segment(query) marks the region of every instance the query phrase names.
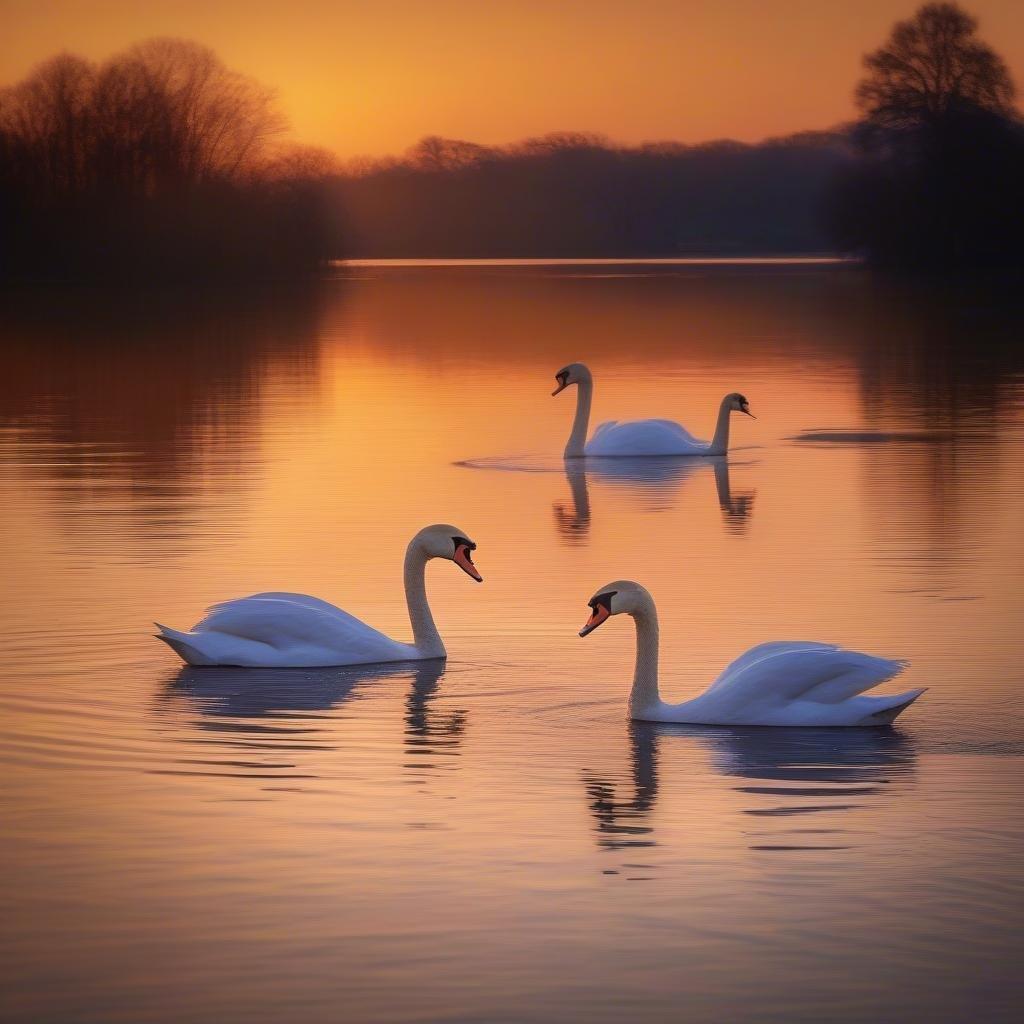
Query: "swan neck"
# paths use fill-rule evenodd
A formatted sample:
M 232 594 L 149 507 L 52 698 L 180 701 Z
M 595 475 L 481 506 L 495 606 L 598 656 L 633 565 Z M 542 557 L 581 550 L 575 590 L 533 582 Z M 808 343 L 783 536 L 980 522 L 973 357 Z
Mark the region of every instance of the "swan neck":
M 634 677 L 629 703 L 631 713 L 636 715 L 651 707 L 660 703 L 658 675 L 659 649 L 659 627 L 657 613 L 653 601 L 650 601 L 633 614 L 636 627 L 636 659 Z
M 425 568 L 429 557 L 414 539 L 407 549 L 404 566 L 404 582 L 408 611 L 413 634 L 413 643 L 420 655 L 425 658 L 446 657 L 446 651 L 437 629 L 427 600 L 425 584 Z
M 589 424 L 593 391 L 593 380 L 588 376 L 579 380 L 577 384 L 577 400 L 575 416 L 570 436 L 564 452 L 564 457 L 569 458 L 583 457 Z
M 708 454 L 713 455 L 724 455 L 728 452 L 729 440 L 729 432 L 731 413 L 731 399 L 727 397 L 722 400 L 719 412 L 715 432 Z

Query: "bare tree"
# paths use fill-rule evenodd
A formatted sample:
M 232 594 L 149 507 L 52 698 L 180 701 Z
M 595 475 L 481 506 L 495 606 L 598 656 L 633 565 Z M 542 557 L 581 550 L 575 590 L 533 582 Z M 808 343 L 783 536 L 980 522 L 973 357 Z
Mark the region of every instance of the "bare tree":
M 281 148 L 275 157 L 266 163 L 262 170 L 261 178 L 268 181 L 309 182 L 321 181 L 342 174 L 342 166 L 337 157 L 330 151 L 325 148 L 307 145 L 294 145 Z
M 514 149 L 525 155 L 542 156 L 566 152 L 609 149 L 611 145 L 608 139 L 603 135 L 596 133 L 561 131 L 554 131 L 538 137 L 528 138 L 515 145 Z
M 196 184 L 212 180 L 233 181 L 246 178 L 267 158 L 269 145 L 286 126 L 274 106 L 272 93 L 247 77 L 227 69 L 211 50 L 195 43 L 172 39 L 155 39 L 142 43 L 109 62 L 101 71 L 96 100 L 101 122 L 108 127 L 117 148 L 130 148 L 133 158 L 144 157 L 149 188 L 158 188 L 167 184 Z M 130 140 L 130 147 L 120 144 Z
M 0 257 L 0 269 L 37 274 L 177 277 L 304 272 L 316 265 L 327 243 L 320 210 L 333 165 L 326 154 L 307 150 L 288 153 L 277 139 L 284 126 L 269 89 L 226 67 L 212 51 L 198 44 L 173 39 L 155 39 L 138 45 L 96 67 L 78 57 L 63 54 L 37 67 L 23 82 L 0 92 Z
M 855 101 L 875 127 L 899 129 L 933 121 L 967 106 L 1003 114 L 1011 112 L 1015 89 L 1005 63 L 996 52 L 975 36 L 978 20 L 954 3 L 925 3 L 911 19 L 897 23 L 885 45 L 864 57 L 863 62 L 868 73 L 857 86 Z
M 408 159 L 415 166 L 423 170 L 440 171 L 448 171 L 474 167 L 493 156 L 493 151 L 484 146 L 462 140 L 450 139 L 438 136 L 426 136 L 408 151 Z
M 6 140 L 5 149 L 24 166 L 21 175 L 39 195 L 80 194 L 97 185 L 131 194 L 152 195 L 164 190 L 211 182 L 247 181 L 271 158 L 274 141 L 286 125 L 274 106 L 272 93 L 250 79 L 225 67 L 212 51 L 192 42 L 157 38 L 141 44 L 97 67 L 66 53 L 44 63 L 22 82 L 0 92 L 0 129 Z
M 0 92 L 0 129 L 7 138 L 7 159 L 16 164 L 15 173 L 38 193 L 52 198 L 80 191 L 90 183 L 91 173 L 89 151 L 93 130 L 92 96 L 96 77 L 96 69 L 85 60 L 71 54 L 61 54 L 40 65 L 29 79 Z

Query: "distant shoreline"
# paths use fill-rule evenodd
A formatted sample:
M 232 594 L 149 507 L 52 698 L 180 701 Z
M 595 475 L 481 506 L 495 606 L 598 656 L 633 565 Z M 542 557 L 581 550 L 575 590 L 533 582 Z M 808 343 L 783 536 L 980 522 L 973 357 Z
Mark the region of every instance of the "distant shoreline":
M 710 256 L 706 257 L 594 258 L 487 258 L 405 258 L 349 259 L 329 260 L 327 266 L 334 267 L 380 268 L 459 267 L 533 267 L 558 266 L 659 266 L 752 265 L 859 265 L 862 261 L 856 258 L 840 256 L 745 256 L 729 257 Z

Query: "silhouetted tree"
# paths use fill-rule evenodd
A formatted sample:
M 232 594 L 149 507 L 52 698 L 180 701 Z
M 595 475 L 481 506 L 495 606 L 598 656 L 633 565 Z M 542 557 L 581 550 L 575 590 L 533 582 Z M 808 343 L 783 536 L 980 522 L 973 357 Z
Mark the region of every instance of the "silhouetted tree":
M 930 3 L 921 8 L 913 19 L 896 24 L 886 45 L 863 58 L 868 74 L 858 85 L 855 97 L 865 116 L 854 134 L 860 159 L 841 176 L 832 199 L 832 223 L 837 241 L 845 248 L 863 251 L 875 264 L 919 270 L 958 269 L 1020 265 L 1024 233 L 1024 124 L 1012 104 L 1015 88 L 1002 59 L 975 35 L 977 20 L 952 3 Z
M 862 58 L 868 73 L 856 87 L 856 100 L 859 108 L 873 125 L 888 129 L 913 128 L 966 109 L 977 109 L 1003 115 L 1011 114 L 1015 89 L 1005 63 L 990 47 L 976 38 L 977 20 L 954 3 L 927 3 L 912 18 L 895 24 L 887 44 Z
M 19 84 L 0 91 L 0 211 L 6 219 L 0 272 L 48 276 L 106 275 L 200 277 L 259 272 L 279 273 L 316 265 L 324 254 L 325 232 L 317 217 L 323 190 L 312 186 L 333 171 L 327 158 L 289 153 L 277 143 L 285 125 L 268 90 L 224 66 L 210 49 L 182 40 L 156 39 L 138 45 L 98 66 L 66 53 L 43 63 Z
M 48 196 L 72 194 L 91 186 L 93 170 L 90 161 L 95 125 L 92 103 L 96 77 L 95 67 L 74 55 L 62 54 L 43 63 L 30 78 L 17 87 L 0 91 L 0 128 L 6 141 L 5 178 L 16 177 Z
M 175 39 L 155 39 L 142 43 L 108 63 L 99 73 L 95 97 L 100 162 L 108 181 L 150 192 L 213 181 L 238 182 L 252 174 L 266 157 L 270 142 L 283 131 L 286 123 L 274 107 L 272 94 L 254 81 L 226 68 L 211 50 L 194 43 Z
M 447 139 L 437 136 L 426 136 L 409 151 L 408 158 L 410 163 L 423 170 L 445 171 L 456 170 L 475 166 L 494 155 L 494 151 L 482 146 L 467 141 Z

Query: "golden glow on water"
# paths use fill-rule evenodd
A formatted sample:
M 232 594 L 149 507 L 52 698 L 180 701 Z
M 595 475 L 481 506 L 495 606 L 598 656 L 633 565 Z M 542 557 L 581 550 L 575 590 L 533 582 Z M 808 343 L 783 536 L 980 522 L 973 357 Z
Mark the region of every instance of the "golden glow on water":
M 508 1020 L 636 1019 L 749 1020 L 862 1019 L 960 1020 L 980 984 L 996 1020 L 1012 994 L 1021 757 L 1019 624 L 1024 610 L 1024 416 L 1019 314 L 987 298 L 886 287 L 847 267 L 340 267 L 316 290 L 206 299 L 19 296 L 0 322 L 8 374 L 0 387 L 3 660 L 3 967 L 15 1020 L 336 1020 Z M 826 639 L 912 660 L 901 685 L 931 688 L 893 730 L 851 733 L 630 727 L 624 705 L 634 646 L 621 619 L 581 641 L 576 634 L 595 586 L 624 575 L 645 582 L 660 604 L 664 695 L 678 700 L 706 685 L 733 656 L 764 639 Z M 447 563 L 430 566 L 428 594 L 449 650 L 449 664 L 302 672 L 186 671 L 150 636 L 152 620 L 188 627 L 212 601 L 273 588 L 319 594 L 402 639 L 408 635 L 399 568 L 408 536 L 428 521 L 452 521 L 478 542 L 479 587 Z M 736 418 L 728 464 L 565 467 L 560 459 L 576 395 L 550 397 L 555 369 L 585 359 L 596 375 L 594 420 L 664 415 L 707 437 L 722 393 L 742 389 L 759 419 Z M 888 433 L 890 441 L 793 441 L 803 430 Z

